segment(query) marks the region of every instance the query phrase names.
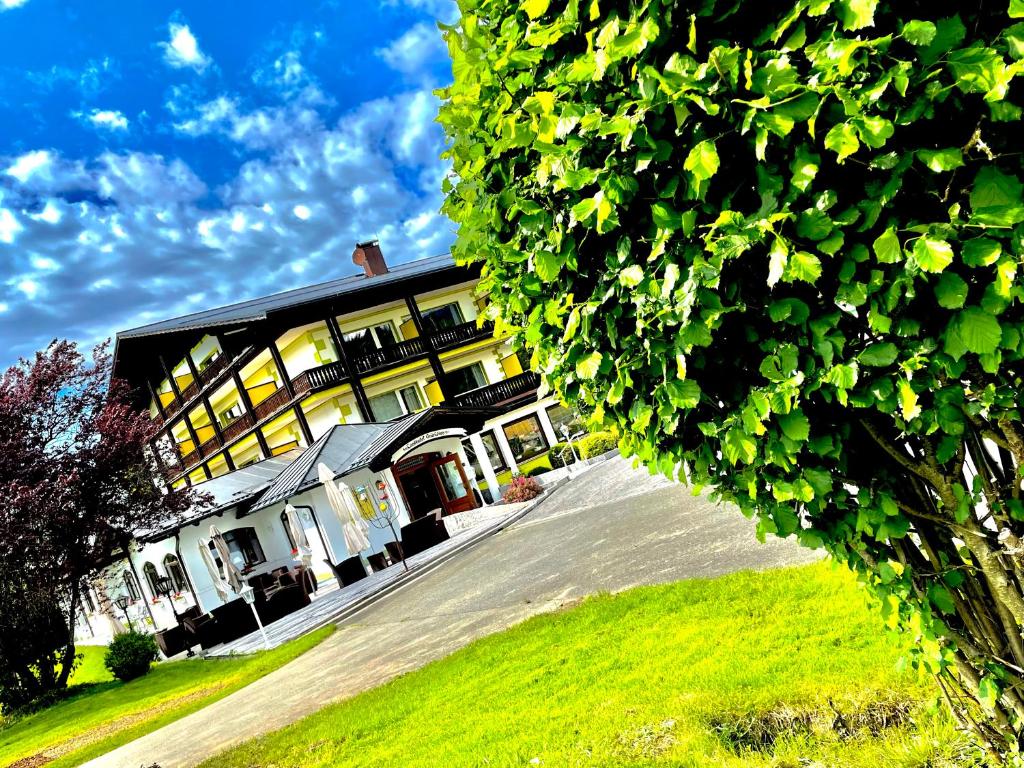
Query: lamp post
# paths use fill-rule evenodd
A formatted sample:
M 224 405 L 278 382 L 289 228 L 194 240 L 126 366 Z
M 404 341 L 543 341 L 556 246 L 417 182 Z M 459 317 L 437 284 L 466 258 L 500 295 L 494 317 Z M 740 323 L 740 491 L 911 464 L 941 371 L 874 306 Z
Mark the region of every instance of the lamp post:
M 265 650 L 270 650 L 271 647 L 264 628 L 255 606 L 255 594 L 252 586 L 246 584 L 239 593 L 240 596 L 246 604 L 250 606 L 262 637 Z
M 169 576 L 163 576 L 157 578 L 155 582 L 156 592 L 161 596 L 168 600 L 176 623 L 178 623 L 178 615 L 174 605 L 174 601 L 169 598 L 174 591 L 174 584 Z
M 127 609 L 131 603 L 131 599 L 126 595 L 122 595 L 114 600 L 114 604 L 121 610 L 128 624 L 130 630 L 134 633 L 134 628 L 132 624 L 130 616 Z

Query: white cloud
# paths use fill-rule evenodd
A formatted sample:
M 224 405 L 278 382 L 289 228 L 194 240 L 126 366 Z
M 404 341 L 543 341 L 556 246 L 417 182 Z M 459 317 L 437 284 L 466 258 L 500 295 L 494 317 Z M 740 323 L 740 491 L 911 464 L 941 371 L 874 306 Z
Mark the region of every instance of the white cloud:
M 164 52 L 164 59 L 171 66 L 175 68 L 190 68 L 201 73 L 212 63 L 212 59 L 202 52 L 194 35 L 187 24 L 171 22 L 168 26 L 170 40 L 161 44 Z
M 444 59 L 447 53 L 440 31 L 435 25 L 422 22 L 416 24 L 387 46 L 374 52 L 391 67 L 409 77 L 420 79 L 430 79 L 431 63 Z
M 458 9 L 455 0 L 383 0 L 381 4 L 386 7 L 402 6 L 411 7 L 446 23 L 452 23 L 458 16 Z
M 176 131 L 192 136 L 222 135 L 250 149 L 263 149 L 278 146 L 301 135 L 313 133 L 323 128 L 316 110 L 307 107 L 295 105 L 257 110 L 250 112 L 243 111 L 236 99 L 224 95 L 196 107 L 189 117 L 173 124 Z M 176 103 L 173 108 L 178 114 L 186 110 Z
M 115 110 L 104 110 L 94 109 L 85 119 L 95 127 L 116 131 L 123 131 L 128 129 L 128 120 L 122 112 Z
M 303 204 L 299 204 L 293 207 L 293 214 L 299 219 L 304 221 L 309 219 L 311 215 L 311 211 L 309 207 Z
M 35 150 L 20 156 L 6 169 L 5 173 L 16 178 L 24 183 L 37 174 L 44 173 L 51 163 L 52 158 L 50 152 L 46 150 Z
M 21 6 L 25 4 L 28 0 L 0 0 L 0 11 L 4 11 L 13 9 Z

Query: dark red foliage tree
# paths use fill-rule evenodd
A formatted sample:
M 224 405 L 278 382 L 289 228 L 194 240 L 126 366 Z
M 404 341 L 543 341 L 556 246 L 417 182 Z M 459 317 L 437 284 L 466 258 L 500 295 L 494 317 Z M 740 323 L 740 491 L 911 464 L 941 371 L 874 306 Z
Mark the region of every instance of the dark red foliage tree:
M 46 350 L 9 368 L 0 379 L 0 706 L 7 708 L 23 705 L 65 687 L 75 662 L 74 623 L 82 600 L 81 586 L 125 548 L 133 532 L 204 501 L 190 491 L 166 493 L 154 483 L 156 470 L 146 447 L 158 428 L 147 413 L 134 406 L 123 383 L 110 380 L 110 360 L 105 343 L 95 350 L 89 362 L 71 341 L 54 341 Z

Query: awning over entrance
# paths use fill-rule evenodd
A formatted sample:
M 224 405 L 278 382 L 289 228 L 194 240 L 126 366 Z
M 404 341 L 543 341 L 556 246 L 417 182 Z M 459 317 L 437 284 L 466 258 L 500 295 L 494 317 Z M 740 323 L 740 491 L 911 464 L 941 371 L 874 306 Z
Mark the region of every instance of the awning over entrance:
M 478 432 L 491 414 L 490 410 L 476 409 L 433 407 L 392 422 L 343 425 L 335 426 L 301 454 L 272 482 L 249 512 L 255 512 L 264 509 L 320 484 L 316 466 L 322 461 L 339 477 L 364 468 L 378 472 L 391 466 L 392 462 L 433 440 Z

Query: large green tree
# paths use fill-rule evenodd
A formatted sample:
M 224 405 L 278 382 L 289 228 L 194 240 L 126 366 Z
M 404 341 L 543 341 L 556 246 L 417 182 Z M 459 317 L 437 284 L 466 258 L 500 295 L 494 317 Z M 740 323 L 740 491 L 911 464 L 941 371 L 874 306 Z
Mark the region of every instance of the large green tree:
M 1024 429 L 1018 404 L 1022 379 L 1022 106 L 1024 102 L 1024 0 L 973 3 L 864 0 L 703 0 L 459 0 L 462 18 L 446 31 L 455 77 L 441 108 L 453 169 L 444 210 L 458 224 L 457 259 L 482 263 L 494 314 L 533 352 L 534 363 L 562 398 L 586 410 L 594 426 L 618 425 L 622 449 L 657 471 L 708 488 L 756 520 L 758 533 L 792 536 L 845 562 L 878 594 L 885 622 L 914 635 L 916 663 L 935 673 L 956 710 L 977 729 L 991 755 L 1004 758 L 1018 749 L 1024 724 L 1024 504 L 1021 499 Z

